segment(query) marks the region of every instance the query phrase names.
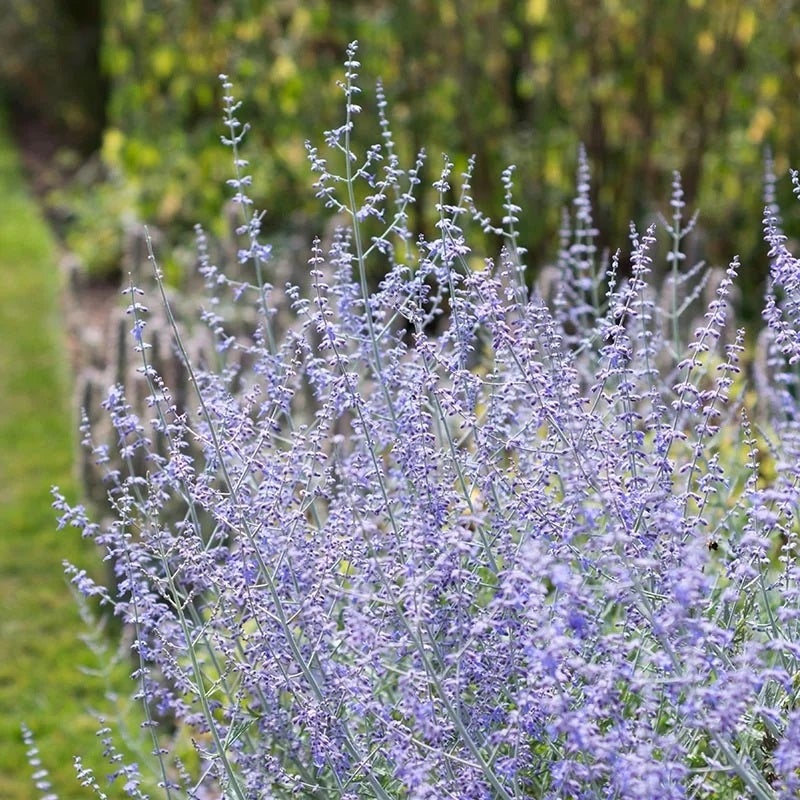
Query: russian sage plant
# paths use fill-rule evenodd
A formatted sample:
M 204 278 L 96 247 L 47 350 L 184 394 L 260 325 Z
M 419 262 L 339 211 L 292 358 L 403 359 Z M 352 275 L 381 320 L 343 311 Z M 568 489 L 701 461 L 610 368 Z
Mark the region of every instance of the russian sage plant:
M 233 193 L 241 215 L 239 265 L 215 265 L 206 235 L 198 230 L 199 266 L 207 291 L 201 316 L 217 346 L 200 361 L 187 354 L 184 325 L 166 310 L 195 398 L 182 407 L 150 362 L 146 305 L 162 301 L 129 286 L 133 341 L 149 391 L 147 407 L 138 414 L 119 386 L 111 388 L 104 403 L 117 435 L 112 444 L 85 439 L 105 474 L 113 519 L 102 524 L 56 495 L 62 525 L 74 525 L 101 547 L 114 571 L 114 592 L 73 571 L 79 590 L 102 597 L 130 630 L 157 773 L 125 761 L 108 739 L 117 781 L 129 797 L 208 798 L 475 798 L 794 798 L 800 790 L 800 712 L 796 709 L 799 601 L 796 512 L 800 488 L 797 383 L 800 343 L 800 262 L 789 253 L 774 206 L 764 220 L 773 266 L 766 302 L 762 397 L 751 407 L 740 362 L 746 335 L 733 327 L 731 303 L 739 262 L 717 273 L 684 262 L 683 241 L 692 227 L 677 174 L 662 238 L 669 251 L 662 265 L 655 228 L 631 229 L 629 255 L 597 252 L 587 158 L 579 153 L 577 198 L 564 220 L 557 263 L 533 289 L 516 236 L 521 216 L 513 196 L 513 169 L 504 172 L 505 216 L 497 223 L 475 208 L 470 195 L 471 162 L 460 176 L 446 158 L 435 186 L 438 216 L 434 238 L 414 235 L 409 220 L 425 154 L 406 169 L 395 150 L 382 87 L 376 93 L 382 142 L 356 153 L 352 136 L 360 108 L 355 43 L 345 63 L 344 121 L 308 152 L 317 194 L 341 223 L 329 237 L 312 243 L 307 276 L 288 286 L 271 286 L 274 255 L 260 240 L 262 215 L 251 204 L 239 109 L 224 75 L 226 139 L 234 154 Z M 169 746 L 175 730 L 190 731 L 196 756 L 179 760 Z M 80 779 L 103 797 L 102 779 L 81 768 Z M 487 258 L 472 246 L 489 235 L 499 246 Z

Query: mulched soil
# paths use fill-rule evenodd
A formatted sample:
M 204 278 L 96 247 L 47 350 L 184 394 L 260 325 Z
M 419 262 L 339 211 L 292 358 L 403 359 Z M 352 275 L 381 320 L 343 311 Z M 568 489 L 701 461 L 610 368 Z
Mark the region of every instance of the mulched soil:
M 98 350 L 107 336 L 109 320 L 113 310 L 119 303 L 119 285 L 88 281 L 80 275 L 75 258 L 67 250 L 60 239 L 64 294 L 62 303 L 67 332 L 67 349 L 76 375 L 91 362 L 96 362 Z M 46 202 L 48 193 L 64 185 L 80 164 L 80 159 L 73 151 L 67 158 L 64 153 L 69 150 L 69 142 L 65 141 L 62 134 L 44 120 L 28 115 L 10 118 L 10 126 L 31 191 L 40 203 L 44 217 L 50 222 L 58 240 L 58 227 Z
M 10 118 L 11 132 L 19 149 L 21 160 L 32 190 L 39 199 L 43 198 L 46 193 L 62 184 L 70 175 L 60 166 L 58 156 L 68 144 L 54 127 L 41 119 L 27 115 Z

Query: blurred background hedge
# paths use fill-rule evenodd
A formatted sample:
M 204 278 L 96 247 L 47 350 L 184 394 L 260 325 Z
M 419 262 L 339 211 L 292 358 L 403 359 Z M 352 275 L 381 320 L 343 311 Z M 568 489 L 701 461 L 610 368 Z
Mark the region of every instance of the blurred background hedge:
M 126 229 L 143 221 L 159 226 L 173 243 L 187 241 L 194 222 L 213 224 L 225 199 L 230 157 L 221 151 L 219 72 L 229 73 L 245 103 L 241 116 L 253 125 L 247 146 L 259 202 L 268 209 L 267 226 L 280 232 L 297 223 L 298 213 L 319 213 L 310 185 L 303 140 L 322 145 L 322 130 L 341 121 L 341 99 L 336 89 L 346 42 L 359 38 L 364 109 L 374 109 L 373 79 L 384 79 L 396 138 L 409 162 L 421 145 L 429 152 L 427 179 L 434 179 L 445 151 L 463 168 L 470 153 L 478 155 L 474 194 L 481 207 L 498 216 L 501 202 L 500 172 L 515 162 L 523 215 L 522 236 L 534 267 L 555 259 L 561 207 L 571 198 L 578 142 L 585 143 L 594 172 L 595 216 L 605 246 L 626 247 L 629 219 L 642 223 L 668 207 L 672 170 L 682 171 L 688 204 L 701 210 L 695 255 L 724 266 L 736 252 L 742 256 L 745 314 L 759 307 L 766 257 L 761 237 L 763 154 L 770 148 L 778 176 L 800 163 L 795 127 L 800 84 L 800 13 L 786 0 L 295 0 L 6 0 L 11 10 L 0 16 L 0 85 L 19 116 L 40 118 L 89 160 L 72 161 L 71 181 L 48 196 L 53 215 L 67 241 L 95 275 L 118 269 Z M 358 137 L 362 145 L 380 139 L 373 113 L 364 113 Z M 433 198 L 429 188 L 414 222 L 421 232 L 430 229 Z M 789 181 L 781 181 L 781 202 L 793 213 Z

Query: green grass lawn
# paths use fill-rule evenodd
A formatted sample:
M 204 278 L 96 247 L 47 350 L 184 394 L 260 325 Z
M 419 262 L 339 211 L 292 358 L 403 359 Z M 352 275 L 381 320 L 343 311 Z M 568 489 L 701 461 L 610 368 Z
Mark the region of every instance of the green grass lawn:
M 69 368 L 65 360 L 64 332 L 59 312 L 59 280 L 55 251 L 49 230 L 25 188 L 12 145 L 0 119 L 0 799 L 25 800 L 41 797 L 32 784 L 20 730 L 23 721 L 35 732 L 45 766 L 52 772 L 54 788 L 62 799 L 89 797 L 89 790 L 81 788 L 74 777 L 73 754 L 80 753 L 105 776 L 92 708 L 109 714 L 113 705 L 104 699 L 104 680 L 84 674 L 81 668 L 97 666 L 97 660 L 80 638 L 86 630 L 63 573 L 62 560 L 99 567 L 96 551 L 73 530 L 57 532 L 49 487 L 58 484 L 74 497 L 72 469 L 74 435 Z

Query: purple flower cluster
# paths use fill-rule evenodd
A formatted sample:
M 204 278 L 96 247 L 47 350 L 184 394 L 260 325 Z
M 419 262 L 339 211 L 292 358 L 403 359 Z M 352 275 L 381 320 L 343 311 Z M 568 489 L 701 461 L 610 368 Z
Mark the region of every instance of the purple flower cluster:
M 424 156 L 404 170 L 394 146 L 380 86 L 377 106 L 384 142 L 359 155 L 349 142 L 359 109 L 356 46 L 350 46 L 345 75 L 346 122 L 325 136 L 329 159 L 308 145 L 318 196 L 344 220 L 326 243 L 313 242 L 308 280 L 276 290 L 267 281 L 275 254 L 259 242 L 261 217 L 248 200 L 242 132 L 226 78 L 226 121 L 237 167 L 232 186 L 242 215 L 237 269 L 252 264 L 251 282 L 230 279 L 212 260 L 200 232 L 200 268 L 208 290 L 203 317 L 219 344 L 211 367 L 193 363 L 175 336 L 197 396 L 189 411 L 177 405 L 148 360 L 147 311 L 131 289 L 133 338 L 151 394 L 147 415 L 140 415 L 115 386 L 106 400 L 126 470 L 108 469 L 108 494 L 115 518 L 102 526 L 58 497 L 61 520 L 98 542 L 116 572 L 114 593 L 75 573 L 81 591 L 102 597 L 133 632 L 140 697 L 145 701 L 159 772 L 117 767 L 128 797 L 143 797 L 152 783 L 164 797 L 436 799 L 541 798 L 791 798 L 800 786 L 798 505 L 800 490 L 797 383 L 800 342 L 800 263 L 788 251 L 774 212 L 765 221 L 774 267 L 765 310 L 768 394 L 752 411 L 740 362 L 746 334 L 730 329 L 737 260 L 719 274 L 699 320 L 690 318 L 703 292 L 685 289 L 687 274 L 704 286 L 703 267 L 685 267 L 680 243 L 694 222 L 684 220 L 681 180 L 675 177 L 665 273 L 657 254 L 658 231 L 630 229 L 630 257 L 601 258 L 595 246 L 588 163 L 581 153 L 574 214 L 566 213 L 553 285 L 530 288 L 516 234 L 520 210 L 513 202 L 513 171 L 505 172 L 505 216 L 497 225 L 475 208 L 470 197 L 471 163 L 457 180 L 448 160 L 433 188 L 439 197 L 435 239 L 413 235 L 409 218 Z M 171 757 L 168 728 L 190 729 L 198 753 L 194 768 Z M 255 308 L 258 320 L 247 336 L 231 335 L 226 319 Z M 482 258 L 468 243 L 489 234 L 501 241 L 496 258 Z

